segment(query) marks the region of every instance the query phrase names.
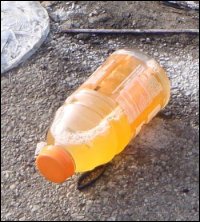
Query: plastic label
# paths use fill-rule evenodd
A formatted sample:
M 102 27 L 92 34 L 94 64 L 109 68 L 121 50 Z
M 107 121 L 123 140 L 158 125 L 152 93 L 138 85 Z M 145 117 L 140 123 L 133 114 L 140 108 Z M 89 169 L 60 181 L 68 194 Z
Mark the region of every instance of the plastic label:
M 126 81 L 128 82 L 126 86 L 121 90 L 119 96 L 115 99 L 125 112 L 127 116 L 130 123 L 131 123 L 144 111 L 157 95 L 159 95 L 162 90 L 162 86 L 161 85 L 156 78 L 151 72 L 150 74 L 148 69 L 142 73 L 141 72 L 136 74 L 134 72 L 130 78 Z

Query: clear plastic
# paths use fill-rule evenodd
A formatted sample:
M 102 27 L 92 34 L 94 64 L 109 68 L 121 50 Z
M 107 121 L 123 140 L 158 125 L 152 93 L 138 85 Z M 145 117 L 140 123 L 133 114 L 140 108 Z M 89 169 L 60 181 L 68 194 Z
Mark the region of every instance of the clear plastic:
M 45 40 L 49 32 L 49 17 L 47 11 L 41 5 L 39 1 L 1 1 L 1 74 L 16 67 L 30 57 L 41 45 Z

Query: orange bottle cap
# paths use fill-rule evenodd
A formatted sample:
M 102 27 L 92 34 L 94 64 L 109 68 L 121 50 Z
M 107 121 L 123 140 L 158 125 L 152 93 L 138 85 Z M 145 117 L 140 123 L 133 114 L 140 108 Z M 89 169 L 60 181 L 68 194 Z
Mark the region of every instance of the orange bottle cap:
M 48 180 L 52 182 L 58 183 L 62 183 L 63 182 L 69 177 L 73 175 L 75 171 L 75 167 L 74 162 L 70 154 L 63 148 L 59 146 L 45 146 L 40 152 L 37 158 L 36 159 L 36 165 L 41 174 Z

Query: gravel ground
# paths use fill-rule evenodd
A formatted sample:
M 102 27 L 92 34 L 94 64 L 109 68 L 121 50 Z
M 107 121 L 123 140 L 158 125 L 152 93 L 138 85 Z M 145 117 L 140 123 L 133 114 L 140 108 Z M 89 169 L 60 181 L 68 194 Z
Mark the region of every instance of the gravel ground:
M 171 220 L 198 221 L 199 217 L 199 123 L 198 119 L 199 113 L 199 65 L 198 36 L 130 36 L 112 36 L 64 35 L 56 34 L 56 30 L 63 24 L 74 25 L 76 20 L 71 21 L 67 18 L 55 20 L 51 21 L 51 32 L 45 43 L 31 59 L 18 68 L 13 70 L 1 77 L 1 143 L 2 147 L 1 166 L 1 221 L 9 220 L 22 221 L 26 220 L 59 221 L 76 220 L 80 221 L 89 220 L 120 220 L 167 221 Z M 74 176 L 61 185 L 56 185 L 46 181 L 36 172 L 34 164 L 34 153 L 37 142 L 43 140 L 47 129 L 55 112 L 64 101 L 103 61 L 115 49 L 124 47 L 136 47 L 157 59 L 167 70 L 171 81 L 172 89 L 170 104 L 150 124 L 144 127 L 139 135 L 129 144 L 125 150 L 114 159 L 101 179 L 87 190 L 81 192 L 76 189 L 78 175 Z M 169 8 L 169 14 L 165 14 L 168 7 L 155 2 L 151 3 L 130 2 L 113 3 L 114 7 L 119 5 L 124 14 L 132 12 L 126 21 L 128 25 L 119 24 L 119 15 L 112 14 L 113 24 L 104 20 L 106 27 L 122 28 L 133 27 L 133 17 L 135 26 L 140 27 L 148 26 L 145 20 L 151 24 L 149 28 L 161 27 L 172 28 L 197 28 L 197 12 Z M 58 10 L 62 11 L 68 9 L 70 17 L 83 9 L 86 15 L 93 12 L 89 18 L 93 21 L 80 20 L 80 27 L 92 27 L 96 18 L 95 24 L 100 28 L 102 23 L 97 18 L 99 9 L 107 11 L 114 9 L 108 3 L 76 2 L 43 2 L 51 14 Z M 144 25 L 140 24 L 141 19 L 146 9 L 153 14 L 151 21 L 150 13 L 143 18 Z M 160 17 L 161 9 L 163 13 Z

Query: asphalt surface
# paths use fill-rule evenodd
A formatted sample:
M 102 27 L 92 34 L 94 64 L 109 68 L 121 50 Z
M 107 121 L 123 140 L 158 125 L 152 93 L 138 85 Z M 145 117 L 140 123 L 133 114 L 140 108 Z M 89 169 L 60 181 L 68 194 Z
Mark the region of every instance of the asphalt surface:
M 193 35 L 157 36 L 114 36 L 60 35 L 55 33 L 52 28 L 52 31 L 44 44 L 34 56 L 18 68 L 13 70 L 1 77 L 1 153 L 1 221 L 11 220 L 22 221 L 26 220 L 59 221 L 76 220 L 80 221 L 91 220 L 114 220 L 167 221 L 171 220 L 192 221 L 198 221 L 199 217 L 199 118 L 199 43 L 198 36 Z M 130 48 L 135 47 L 156 58 L 167 71 L 171 82 L 171 100 L 165 110 L 152 120 L 150 124 L 144 127 L 141 132 L 126 148 L 122 153 L 115 157 L 103 176 L 94 185 L 82 192 L 76 190 L 78 175 L 74 176 L 61 185 L 56 185 L 46 181 L 36 172 L 34 164 L 34 154 L 37 142 L 44 140 L 46 131 L 52 120 L 54 113 L 64 101 L 104 60 L 116 48 Z

